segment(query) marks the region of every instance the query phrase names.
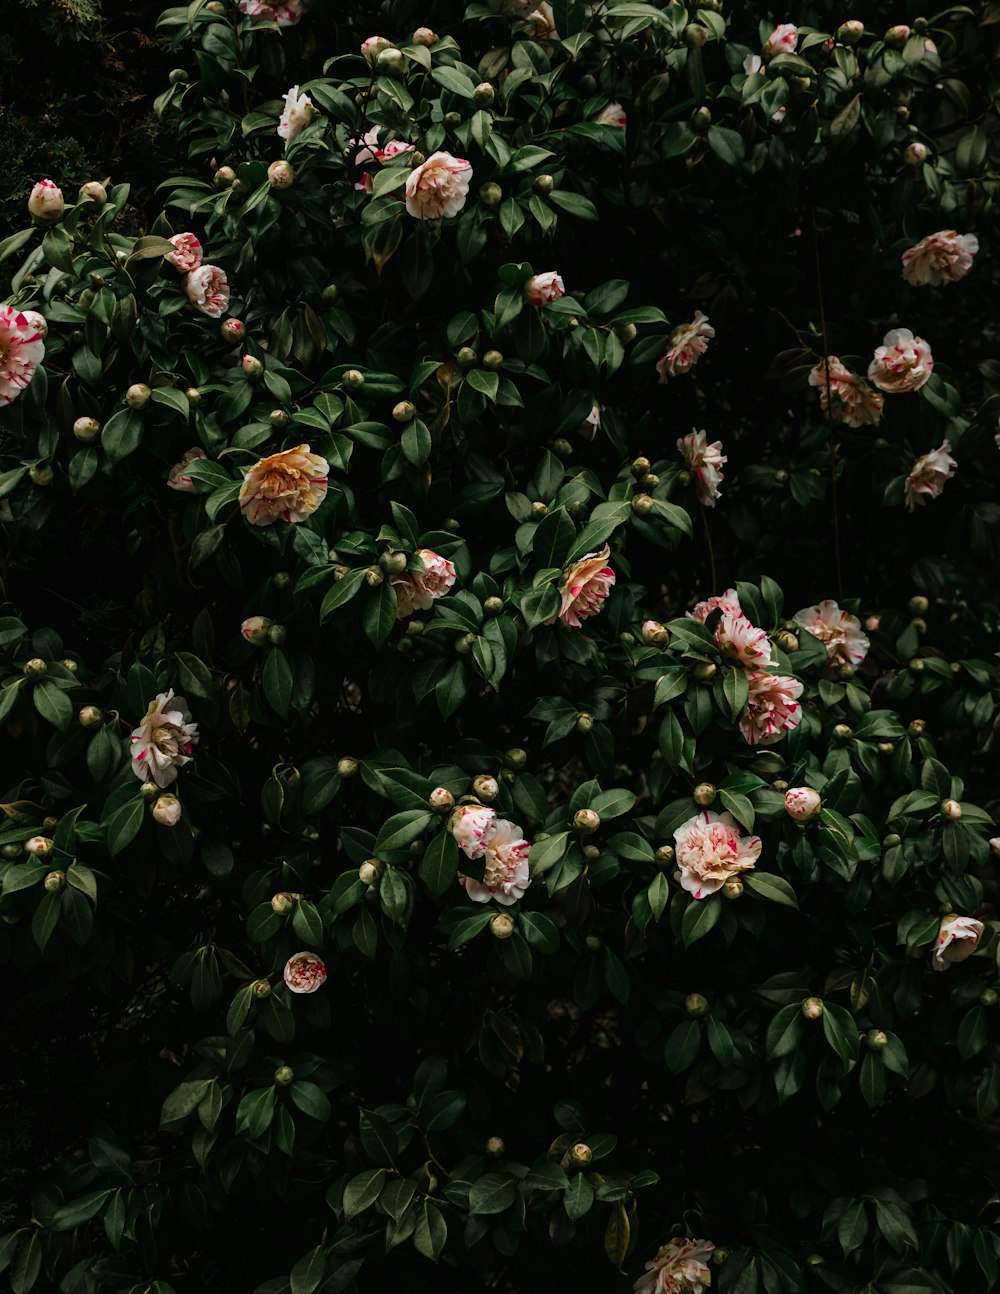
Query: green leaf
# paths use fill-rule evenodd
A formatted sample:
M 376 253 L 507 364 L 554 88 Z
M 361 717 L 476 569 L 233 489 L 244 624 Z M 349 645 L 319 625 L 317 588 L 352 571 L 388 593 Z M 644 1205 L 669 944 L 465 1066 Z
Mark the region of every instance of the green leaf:
M 424 1201 L 421 1205 L 413 1235 L 414 1246 L 422 1255 L 436 1262 L 444 1248 L 447 1238 L 447 1225 L 441 1209 L 429 1201 Z
M 375 1203 L 385 1183 L 387 1175 L 384 1167 L 367 1170 L 353 1178 L 344 1189 L 343 1206 L 346 1220 L 350 1220 Z
M 391 584 L 387 579 L 370 592 L 366 600 L 363 616 L 364 631 L 375 647 L 381 648 L 389 637 L 396 622 L 397 600 Z
M 72 1230 L 88 1221 L 100 1212 L 113 1192 L 109 1189 L 90 1192 L 71 1200 L 58 1209 L 51 1221 L 50 1225 L 54 1231 L 65 1231 Z
M 493 1215 L 505 1211 L 514 1201 L 516 1194 L 515 1182 L 510 1178 L 498 1173 L 487 1173 L 473 1183 L 469 1193 L 469 1212 L 474 1215 Z
M 588 807 L 597 813 L 603 820 L 612 819 L 630 811 L 636 802 L 636 795 L 630 791 L 618 788 L 597 794 L 589 803 Z
M 43 678 L 35 683 L 33 689 L 34 706 L 42 718 L 61 731 L 66 731 L 73 718 L 73 706 L 65 691 L 53 681 Z
M 373 1111 L 361 1109 L 359 1113 L 359 1129 L 362 1143 L 368 1156 L 377 1166 L 392 1167 L 399 1152 L 398 1138 L 391 1125 L 383 1118 Z
M 428 887 L 434 897 L 439 897 L 454 885 L 458 872 L 459 857 L 457 844 L 449 831 L 443 830 L 432 839 L 421 858 L 418 870 L 420 877 Z
M 545 840 L 532 843 L 530 850 L 530 868 L 532 876 L 540 875 L 556 866 L 562 860 L 570 846 L 569 832 L 562 832 L 547 837 Z
M 291 1294 L 313 1294 L 324 1278 L 326 1267 L 326 1257 L 322 1248 L 317 1246 L 298 1261 L 293 1267 L 289 1276 Z
M 594 1189 L 583 1173 L 579 1173 L 571 1177 L 569 1185 L 563 1196 L 563 1205 L 567 1215 L 571 1220 L 575 1220 L 585 1215 L 591 1207 L 594 1201 Z
M 560 940 L 558 929 L 549 918 L 540 913 L 523 912 L 518 921 L 518 931 L 531 946 L 548 955 L 553 955 L 559 951 Z
M 291 666 L 285 655 L 279 647 L 271 647 L 268 651 L 262 674 L 263 689 L 268 701 L 277 713 L 283 717 L 287 714 L 291 701 L 294 684 L 294 678 Z
M 375 845 L 375 853 L 380 856 L 386 853 L 407 848 L 410 844 L 421 837 L 434 820 L 435 815 L 428 811 L 416 810 L 407 810 L 389 818 L 381 827 Z
M 101 445 L 110 462 L 114 466 L 132 453 L 138 446 L 141 440 L 143 424 L 141 417 L 133 410 L 127 408 L 118 411 L 104 424 L 101 434 Z
M 748 833 L 753 831 L 755 816 L 755 812 L 752 804 L 748 798 L 742 794 L 724 787 L 720 787 L 718 793 L 721 801 L 725 808 Z
M 776 874 L 753 870 L 740 874 L 745 886 L 767 900 L 798 909 L 798 903 L 794 890 L 788 881 Z
M 106 837 L 109 853 L 114 856 L 121 852 L 136 836 L 141 828 L 144 814 L 144 803 L 138 795 L 133 799 L 128 801 L 114 812 L 106 824 Z
M 332 612 L 352 599 L 357 593 L 365 581 L 368 569 L 363 567 L 351 570 L 333 585 L 325 596 L 321 604 L 319 616 L 321 622 L 326 620 Z
M 701 900 L 691 899 L 683 913 L 681 930 L 684 946 L 688 947 L 694 942 L 708 934 L 719 920 L 722 910 L 722 902 L 717 894 Z
M 301 1111 L 319 1122 L 329 1122 L 332 1113 L 329 1099 L 320 1087 L 310 1082 L 297 1080 L 288 1088 L 289 1096 L 293 1104 Z

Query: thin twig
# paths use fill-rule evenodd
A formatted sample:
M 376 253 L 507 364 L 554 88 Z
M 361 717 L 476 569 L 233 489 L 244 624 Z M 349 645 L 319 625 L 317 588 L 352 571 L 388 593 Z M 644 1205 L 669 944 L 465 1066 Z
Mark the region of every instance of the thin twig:
M 831 413 L 831 386 L 829 360 L 829 346 L 823 293 L 818 231 L 814 207 L 811 212 L 818 306 L 823 346 L 823 358 L 825 393 L 825 416 L 827 425 L 830 468 L 833 531 L 836 578 L 838 598 L 843 599 L 843 583 L 840 546 L 839 512 L 837 494 L 837 460 Z
M 715 558 L 708 520 L 707 512 L 704 507 L 699 507 L 705 534 L 710 564 L 711 576 L 711 586 L 713 590 L 718 590 Z

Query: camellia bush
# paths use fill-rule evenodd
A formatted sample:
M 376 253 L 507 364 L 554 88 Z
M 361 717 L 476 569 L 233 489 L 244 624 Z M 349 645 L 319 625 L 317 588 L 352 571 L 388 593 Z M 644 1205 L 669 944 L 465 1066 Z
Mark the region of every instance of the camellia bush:
M 997 746 L 1000 348 L 995 247 L 1000 138 L 994 104 L 1000 11 L 992 1 L 925 12 L 916 0 L 843 10 L 827 0 L 770 11 L 736 0 L 682 3 L 395 0 L 196 0 L 161 12 L 155 36 L 177 67 L 150 95 L 180 159 L 148 214 L 130 203 L 127 174 L 62 192 L 60 175 L 37 176 L 24 225 L 0 242 L 8 293 L 0 312 L 0 521 L 2 525 L 0 935 L 6 1006 L 0 1072 L 0 1271 L 13 1294 L 335 1294 L 339 1291 L 613 1290 L 652 1294 L 986 1294 L 1000 1283 Z

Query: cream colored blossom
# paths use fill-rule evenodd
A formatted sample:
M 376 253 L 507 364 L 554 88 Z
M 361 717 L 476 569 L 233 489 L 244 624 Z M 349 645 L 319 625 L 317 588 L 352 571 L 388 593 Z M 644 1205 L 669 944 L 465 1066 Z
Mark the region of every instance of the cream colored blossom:
M 701 623 L 705 622 L 713 610 L 720 609 L 727 615 L 738 616 L 743 615 L 736 590 L 730 587 L 721 595 L 715 595 L 698 603 L 688 615 Z
M 290 957 L 284 967 L 283 976 L 284 982 L 291 992 L 298 994 L 309 994 L 318 990 L 327 979 L 327 971 L 321 958 L 315 953 L 308 951 L 302 951 Z
M 151 781 L 161 788 L 171 785 L 177 778 L 177 770 L 191 761 L 194 747 L 199 739 L 197 724 L 192 719 L 184 699 L 174 696 L 173 689 L 156 696 L 138 727 L 131 733 L 131 765 L 133 773 L 143 781 Z
M 870 644 L 857 617 L 841 609 L 835 600 L 827 599 L 820 603 L 800 610 L 793 617 L 795 623 L 821 641 L 826 649 L 828 662 L 831 666 L 844 665 L 857 668 L 866 657 Z
M 880 390 L 892 394 L 915 391 L 925 384 L 931 375 L 934 365 L 929 345 L 907 329 L 893 329 L 885 335 L 882 346 L 876 349 L 868 370 L 868 376 Z
M 307 94 L 299 95 L 299 86 L 295 85 L 286 92 L 283 109 L 277 130 L 278 136 L 284 140 L 286 149 L 311 122 L 316 112 L 315 106 Z
M 818 388 L 822 410 L 835 420 L 855 428 L 865 425 L 878 425 L 882 414 L 884 399 L 883 393 L 873 389 L 861 378 L 851 373 L 836 356 L 828 356 L 826 363 L 820 361 L 809 374 L 809 385 Z
M 915 287 L 947 284 L 961 279 L 971 270 L 974 258 L 979 250 L 979 239 L 973 234 L 960 235 L 955 230 L 942 230 L 926 237 L 902 254 L 902 273 L 907 282 Z
M 529 304 L 539 306 L 559 300 L 565 293 L 564 283 L 558 272 L 549 271 L 534 275 L 524 283 L 523 294 Z
M 280 27 L 292 26 L 298 23 L 304 12 L 303 0 L 239 0 L 240 12 L 254 21 L 273 20 Z
M 624 131 L 627 127 L 627 115 L 621 103 L 614 101 L 604 107 L 595 119 L 596 124 L 610 126 Z
M 587 555 L 567 567 L 563 574 L 560 610 L 545 622 L 551 624 L 558 619 L 571 628 L 580 628 L 582 620 L 597 614 L 616 581 L 615 571 L 606 564 L 611 552 L 606 544 L 602 550 Z
M 657 361 L 656 367 L 661 385 L 665 384 L 670 378 L 687 373 L 707 349 L 709 339 L 714 338 L 716 330 L 708 324 L 707 317 L 700 310 L 696 310 L 694 319 L 690 323 L 678 326 L 671 334 L 669 348 L 666 354 Z
M 494 809 L 478 804 L 466 804 L 456 807 L 449 818 L 448 827 L 462 851 L 472 860 L 483 856 L 497 824 L 497 815 Z
M 950 455 L 950 442 L 946 439 L 940 446 L 915 460 L 905 481 L 905 506 L 910 510 L 940 496 L 946 483 L 954 473 L 958 465 Z
M 199 268 L 188 274 L 184 284 L 186 296 L 195 309 L 211 318 L 220 318 L 229 307 L 230 297 L 230 290 L 227 277 L 223 270 L 213 265 L 202 264 Z
M 679 870 L 675 875 L 682 887 L 697 899 L 703 899 L 717 892 L 729 878 L 743 871 L 753 869 L 761 851 L 761 840 L 755 836 L 743 838 L 736 822 L 728 812 L 720 814 L 704 809 L 674 831 L 675 855 Z
M 790 54 L 796 52 L 798 37 L 798 32 L 794 23 L 783 23 L 776 27 L 765 44 L 762 52 L 765 60 L 780 54 Z
M 262 458 L 247 471 L 239 493 L 239 504 L 247 521 L 252 525 L 267 526 L 280 519 L 296 524 L 305 521 L 318 507 L 325 496 L 328 484 L 329 463 L 320 456 L 312 453 L 308 444 L 302 445 Z
M 485 867 L 483 882 L 467 876 L 458 878 L 469 898 L 476 902 L 488 902 L 491 898 L 501 905 L 508 906 L 519 900 L 530 885 L 529 870 L 530 843 L 524 839 L 521 828 L 504 819 L 496 819 L 488 836 L 484 853 Z
M 982 922 L 972 918 L 951 914 L 942 919 L 932 956 L 932 968 L 937 971 L 945 971 L 950 964 L 966 960 L 975 952 L 985 928 Z
M 547 0 L 543 0 L 526 16 L 524 31 L 529 38 L 535 40 L 558 40 L 559 36 L 556 26 L 552 7 Z
M 677 440 L 677 448 L 684 458 L 687 468 L 695 478 L 697 499 L 703 506 L 714 507 L 717 499 L 721 496 L 720 485 L 724 478 L 722 467 L 727 461 L 727 456 L 723 455 L 721 441 L 707 443 L 707 432 L 695 430 Z
M 766 631 L 754 625 L 744 616 L 724 613 L 716 626 L 715 639 L 722 653 L 749 669 L 760 670 L 771 663 L 771 643 Z
M 435 600 L 445 595 L 455 583 L 456 571 L 452 562 L 429 549 L 419 549 L 415 555 L 420 561 L 421 566 L 391 577 L 390 582 L 396 595 L 397 602 L 396 619 L 405 618 L 417 610 L 429 610 Z
M 418 219 L 450 217 L 461 211 L 465 204 L 473 171 L 469 162 L 443 151 L 434 153 L 421 165 L 412 170 L 405 184 L 405 202 L 407 213 Z
M 706 1261 L 716 1246 L 710 1242 L 685 1238 L 675 1240 L 660 1248 L 654 1259 L 646 1263 L 646 1271 L 634 1284 L 634 1294 L 703 1294 L 711 1285 L 711 1272 Z

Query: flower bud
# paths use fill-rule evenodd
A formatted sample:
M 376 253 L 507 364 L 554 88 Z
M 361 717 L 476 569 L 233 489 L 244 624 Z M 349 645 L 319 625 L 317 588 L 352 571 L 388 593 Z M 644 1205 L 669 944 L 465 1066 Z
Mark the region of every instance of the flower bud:
M 453 793 L 445 787 L 437 787 L 430 794 L 428 798 L 428 803 L 431 809 L 437 812 L 449 812 L 454 807 L 455 801 Z
M 911 616 L 923 616 L 929 611 L 929 601 L 926 596 L 920 595 L 915 595 L 909 599 L 907 606 L 908 611 Z
M 397 551 L 386 551 L 379 557 L 379 565 L 388 575 L 400 575 L 407 569 L 408 560 L 405 553 Z
M 79 191 L 79 200 L 81 204 L 92 204 L 98 207 L 102 207 L 106 205 L 108 198 L 106 188 L 100 183 L 96 181 L 89 181 L 82 185 Z
M 503 190 L 499 184 L 491 181 L 481 186 L 479 190 L 479 198 L 481 203 L 488 208 L 497 207 L 503 199 Z
M 454 645 L 456 652 L 461 655 L 466 655 L 470 653 L 476 641 L 476 635 L 472 633 L 465 633 L 457 638 Z
M 573 1164 L 581 1168 L 589 1165 L 592 1160 L 592 1149 L 583 1142 L 574 1144 L 570 1151 L 570 1159 Z
M 636 337 L 638 333 L 636 325 L 632 323 L 627 323 L 616 326 L 614 330 L 618 338 L 622 343 L 627 344 L 633 341 Z
M 918 634 L 926 634 L 927 630 L 927 623 L 922 617 L 915 617 L 911 622 L 914 629 Z
M 648 494 L 640 493 L 633 497 L 631 504 L 632 509 L 638 516 L 645 516 L 652 512 L 654 507 L 654 501 Z
M 405 57 L 397 48 L 386 48 L 379 53 L 376 60 L 376 64 L 380 72 L 393 76 L 401 75 L 405 69 L 406 61 Z
M 20 859 L 22 854 L 22 844 L 15 842 L 10 842 L 0 847 L 0 857 L 12 861 Z
M 370 587 L 379 587 L 384 581 L 384 577 L 380 567 L 373 565 L 367 568 L 365 574 L 365 582 Z
M 743 882 L 739 877 L 731 877 L 724 882 L 722 889 L 723 897 L 730 900 L 738 899 L 742 895 L 744 887 Z
M 151 389 L 144 383 L 135 383 L 128 388 L 125 395 L 125 400 L 130 409 L 141 410 L 148 404 L 151 397 Z
M 254 996 L 259 999 L 263 999 L 269 997 L 271 993 L 271 986 L 269 980 L 261 978 L 254 982 L 253 987 Z
M 294 1071 L 287 1065 L 282 1065 L 275 1070 L 273 1075 L 275 1084 L 282 1087 L 286 1087 L 290 1085 L 294 1082 L 295 1076 Z
M 57 870 L 48 872 L 43 881 L 43 886 L 46 893 L 55 894 L 61 893 L 66 888 L 67 882 L 66 877 L 64 872 Z
M 531 514 L 534 518 L 541 519 L 548 515 L 548 508 L 546 504 L 540 501 L 534 501 L 531 506 Z
M 810 786 L 790 788 L 785 792 L 784 803 L 785 810 L 792 819 L 799 822 L 805 822 L 816 816 L 820 811 L 822 804 L 821 795 Z
M 703 807 L 707 807 L 713 803 L 717 795 L 717 788 L 711 783 L 704 782 L 695 786 L 692 794 L 696 803 Z
M 23 845 L 24 851 L 33 857 L 40 859 L 45 859 L 51 854 L 53 847 L 53 841 L 49 838 L 39 835 L 26 840 Z
M 907 165 L 915 168 L 921 165 L 926 159 L 928 154 L 928 150 L 925 144 L 919 141 L 913 141 L 906 148 L 903 155 L 904 160 Z
M 473 780 L 473 791 L 480 801 L 488 803 L 496 799 L 499 794 L 499 785 L 494 777 L 486 775 L 480 775 Z
M 577 811 L 573 818 L 573 829 L 583 834 L 592 834 L 600 828 L 601 820 L 599 816 L 594 810 L 585 808 Z
M 195 387 L 189 387 L 185 389 L 184 394 L 189 405 L 193 407 L 199 405 L 202 399 L 202 394 L 199 388 Z
M 54 474 L 51 466 L 47 464 L 36 464 L 31 467 L 29 471 L 29 478 L 34 485 L 44 487 L 51 484 L 54 478 Z
M 488 1140 L 485 1147 L 485 1154 L 491 1158 L 501 1158 L 505 1153 L 505 1144 L 502 1139 L 496 1136 L 492 1136 Z
M 432 29 L 425 27 L 419 27 L 413 33 L 411 39 L 412 44 L 423 46 L 430 46 L 436 43 L 438 38 Z
M 576 722 L 576 730 L 578 733 L 585 734 L 591 731 L 594 723 L 593 716 L 585 712 L 581 712 L 577 715 Z
M 166 794 L 158 797 L 151 807 L 151 814 L 157 823 L 166 827 L 173 827 L 177 825 L 182 815 L 182 807 L 180 801 L 173 794 Z
M 285 160 L 276 160 L 269 165 L 267 171 L 267 178 L 271 187 L 278 189 L 287 189 L 294 183 L 295 175 L 294 168 Z
M 244 334 L 245 326 L 243 322 L 236 318 L 230 318 L 223 321 L 220 327 L 220 333 L 223 341 L 229 343 L 240 341 Z
M 898 24 L 889 28 L 884 35 L 884 43 L 891 48 L 901 49 L 906 43 L 910 34 L 910 28 L 904 24 Z
M 376 860 L 367 860 L 360 865 L 358 871 L 358 879 L 364 885 L 369 887 L 375 883 L 380 873 L 380 866 Z
M 870 1050 L 875 1052 L 883 1050 L 888 1044 L 888 1037 L 881 1029 L 871 1029 L 864 1035 L 866 1044 Z
M 641 478 L 639 483 L 645 490 L 650 491 L 655 490 L 660 483 L 660 477 L 654 473 L 650 472 Z
M 43 677 L 47 672 L 48 666 L 44 660 L 40 658 L 31 658 L 24 664 L 23 671 L 26 677 L 32 678 Z
M 473 94 L 473 100 L 477 107 L 483 108 L 491 106 L 495 99 L 495 91 L 493 86 L 487 82 L 482 82 L 475 87 Z
M 81 726 L 88 729 L 102 727 L 104 722 L 102 709 L 95 705 L 88 705 L 81 708 L 78 713 L 78 721 Z
M 673 864 L 675 856 L 675 852 L 673 847 L 669 845 L 662 845 L 655 850 L 655 861 L 661 867 L 666 867 Z
M 989 1008 L 996 1006 L 1000 997 L 995 989 L 991 988 L 987 988 L 982 991 L 978 1000 L 982 1006 Z
M 241 625 L 241 634 L 245 641 L 254 646 L 262 646 L 268 641 L 268 633 L 273 623 L 267 616 L 255 615 L 244 620 Z
M 296 903 L 302 896 L 295 893 L 285 891 L 279 892 L 272 896 L 270 903 L 272 910 L 276 915 L 284 916 L 292 911 Z
M 908 668 L 913 672 L 920 673 L 924 672 L 925 666 L 925 662 L 922 658 L 914 657 L 908 663 Z
M 836 36 L 842 45 L 853 46 L 860 41 L 864 33 L 864 24 L 858 20 L 847 20 L 837 30 Z
M 351 391 L 359 390 L 365 384 L 365 377 L 358 369 L 348 369 L 342 375 L 341 382 L 344 387 Z
M 394 420 L 400 423 L 408 423 L 414 419 L 416 412 L 415 407 L 411 401 L 406 400 L 400 402 L 395 405 L 392 411 L 392 416 Z
M 717 667 L 713 662 L 700 662 L 694 666 L 692 673 L 696 680 L 703 683 L 713 682 L 718 672 Z
M 587 844 L 582 848 L 583 856 L 587 862 L 592 862 L 600 856 L 601 850 L 599 847 L 593 844 Z
M 284 625 L 275 623 L 270 626 L 267 633 L 267 640 L 270 645 L 275 646 L 279 646 L 287 640 L 288 632 Z
M 147 781 L 140 786 L 140 796 L 144 801 L 149 802 L 156 799 L 160 793 L 160 789 L 155 782 Z
M 848 725 L 840 723 L 835 725 L 832 731 L 832 736 L 837 742 L 844 743 L 848 742 L 853 736 L 853 729 Z
M 709 1004 L 706 998 L 702 995 L 698 993 L 692 993 L 687 996 L 685 1000 L 685 1009 L 690 1016 L 697 1018 L 704 1016 L 709 1011 Z
M 507 913 L 496 913 L 490 920 L 490 928 L 491 932 L 495 938 L 503 940 L 511 937 L 514 932 L 514 918 Z
M 250 354 L 244 354 L 241 358 L 240 365 L 243 372 L 249 380 L 256 380 L 260 378 L 264 371 L 264 365 L 260 359 Z
M 505 752 L 504 759 L 504 763 L 508 768 L 516 770 L 522 769 L 526 765 L 528 757 L 527 752 L 521 748 L 510 748 Z
M 801 1012 L 804 1017 L 809 1020 L 818 1020 L 823 1016 L 825 1009 L 823 1001 L 820 997 L 811 996 L 802 1001 Z
M 412 618 L 407 621 L 405 632 L 407 637 L 413 637 L 418 636 L 424 632 L 424 622 Z
M 494 618 L 498 616 L 503 612 L 504 606 L 504 602 L 502 598 L 498 596 L 490 596 L 484 601 L 483 606 L 484 613 L 489 617 Z
M 775 641 L 785 652 L 793 652 L 799 650 L 799 639 L 795 634 L 783 629 L 775 635 Z
M 373 66 L 382 52 L 395 48 L 393 42 L 382 36 L 375 35 L 367 38 L 361 44 L 361 55 Z
M 75 438 L 85 444 L 91 443 L 99 437 L 101 430 L 101 425 L 95 418 L 84 416 L 75 420 L 72 430 Z
M 491 349 L 484 354 L 482 362 L 484 367 L 492 371 L 498 370 L 504 364 L 504 356 L 499 350 Z
M 573 448 L 570 442 L 564 438 L 560 437 L 552 441 L 551 445 L 552 451 L 562 458 L 567 458 L 573 453 Z
M 941 810 L 944 815 L 951 820 L 959 820 L 962 816 L 962 807 L 960 803 L 953 799 L 949 798 L 942 801 L 941 806 Z
M 649 459 L 644 457 L 638 457 L 631 463 L 631 471 L 637 478 L 641 478 L 651 470 L 651 464 Z
M 219 190 L 231 187 L 234 183 L 236 179 L 236 173 L 234 169 L 227 164 L 218 168 L 215 172 L 213 179 L 214 186 Z
M 706 106 L 700 106 L 693 111 L 691 115 L 691 125 L 696 132 L 702 132 L 707 131 L 712 122 L 712 115 L 710 109 Z
M 707 42 L 709 33 L 705 27 L 693 23 L 687 25 L 684 29 L 684 37 L 688 46 L 692 48 L 701 48 Z
M 544 196 L 551 193 L 554 187 L 554 178 L 549 174 L 544 173 L 535 177 L 533 184 L 534 191 Z
M 358 760 L 352 757 L 343 757 L 338 760 L 337 767 L 337 772 L 341 777 L 346 779 L 355 776 L 359 769 L 359 764 Z
M 34 185 L 29 196 L 27 206 L 30 214 L 39 222 L 50 223 L 60 219 L 64 210 L 64 200 L 62 192 L 54 182 L 48 179 L 43 179 Z
M 463 346 L 458 350 L 456 358 L 458 362 L 464 369 L 473 366 L 477 361 L 478 357 L 475 350 L 468 346 Z
M 1000 856 L 1000 837 L 994 837 L 988 841 L 990 848 L 995 855 Z
M 667 645 L 670 635 L 669 629 L 660 622 L 649 618 L 643 623 L 641 633 L 644 644 L 662 647 Z

